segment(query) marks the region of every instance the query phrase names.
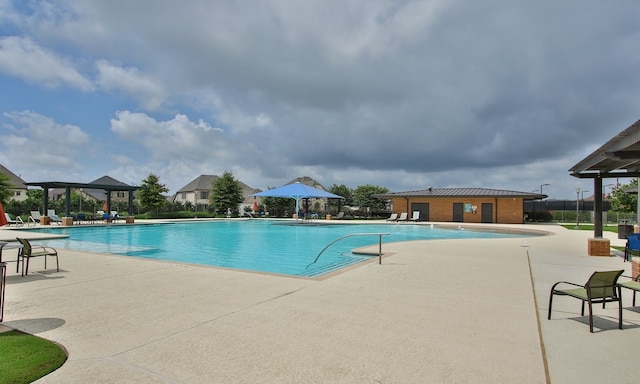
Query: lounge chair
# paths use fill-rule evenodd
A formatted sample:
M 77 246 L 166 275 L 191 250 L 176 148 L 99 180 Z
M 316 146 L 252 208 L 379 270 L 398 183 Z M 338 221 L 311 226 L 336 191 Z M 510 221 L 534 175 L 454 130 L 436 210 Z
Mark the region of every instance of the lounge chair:
M 402 212 L 398 218 L 397 221 L 407 221 L 408 215 L 408 213 L 406 212 Z
M 398 220 L 398 216 L 397 213 L 392 213 L 389 218 L 386 219 L 386 221 L 396 221 Z
M 551 318 L 553 295 L 569 296 L 578 299 L 582 301 L 581 316 L 584 316 L 585 301 L 588 304 L 590 332 L 593 332 L 593 326 L 592 303 L 602 303 L 603 307 L 608 302 L 618 302 L 619 310 L 619 328 L 622 329 L 622 316 L 621 287 L 616 282 L 623 272 L 623 270 L 615 270 L 611 271 L 595 271 L 584 285 L 561 281 L 556 283 L 551 287 L 548 312 L 548 319 Z M 570 285 L 574 288 L 560 289 L 555 288 L 560 284 Z
M 335 219 L 340 220 L 344 218 L 345 213 L 344 211 L 340 211 L 335 217 Z
M 16 216 L 15 219 L 12 219 L 10 215 L 10 214 L 5 212 L 5 217 L 7 221 L 7 225 L 10 226 L 13 224 L 14 225 L 17 227 L 24 225 L 24 223 L 20 216 Z
M 60 224 L 62 223 L 62 219 L 58 216 L 56 215 L 55 210 L 48 210 L 47 213 L 47 215 L 53 223 L 54 222 Z
M 35 226 L 36 223 L 40 223 L 41 219 L 41 215 L 39 211 L 30 211 L 29 222 L 33 222 Z
M 110 217 L 113 222 L 116 222 L 119 218 L 118 212 L 116 211 L 111 211 L 110 213 Z
M 624 259 L 625 262 L 631 259 L 631 251 L 640 251 L 640 233 L 634 233 L 632 234 L 627 236 L 627 242 L 625 246 Z
M 419 221 L 420 215 L 420 211 L 413 211 L 412 216 L 409 220 L 409 221 L 413 221 L 415 222 Z
M 636 293 L 640 291 L 640 274 L 634 278 L 633 279 L 619 284 L 620 287 L 629 289 L 633 291 L 633 297 L 632 304 L 635 308 L 636 298 Z
M 21 238 L 16 239 L 21 243 L 22 247 L 18 253 L 16 269 L 17 274 L 21 260 L 22 262 L 22 276 L 28 275 L 29 264 L 29 260 L 34 257 L 44 256 L 45 260 L 45 270 L 47 267 L 47 256 L 54 256 L 56 259 L 56 269 L 59 273 L 59 262 L 58 257 L 57 250 L 53 248 L 40 245 L 31 244 L 27 239 Z M 25 266 L 25 259 L 26 261 L 26 269 Z

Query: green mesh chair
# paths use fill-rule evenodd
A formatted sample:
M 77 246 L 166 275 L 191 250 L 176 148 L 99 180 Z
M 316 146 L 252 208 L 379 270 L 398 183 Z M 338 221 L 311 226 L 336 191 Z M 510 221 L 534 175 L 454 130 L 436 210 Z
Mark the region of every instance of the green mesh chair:
M 16 239 L 23 245 L 19 252 L 17 262 L 16 271 L 17 273 L 21 260 L 22 262 L 22 276 L 28 275 L 29 261 L 31 258 L 43 256 L 45 260 L 45 270 L 47 263 L 47 257 L 50 256 L 55 257 L 56 261 L 56 269 L 59 273 L 59 266 L 58 255 L 57 251 L 53 248 L 40 245 L 31 244 L 27 239 L 21 238 Z M 26 270 L 25 267 L 25 261 L 26 263 Z
M 551 289 L 549 301 L 548 315 L 548 319 L 551 319 L 552 303 L 554 295 L 569 296 L 578 299 L 582 301 L 581 316 L 584 316 L 585 303 L 588 303 L 590 332 L 593 332 L 593 323 L 592 304 L 597 303 L 602 303 L 604 307 L 607 302 L 618 302 L 619 308 L 619 328 L 622 329 L 622 314 L 621 291 L 620 286 L 616 282 L 623 272 L 623 270 L 614 270 L 612 271 L 606 271 L 594 272 L 586 283 L 583 285 L 563 281 L 555 283 Z M 570 286 L 574 288 L 562 289 L 556 288 L 561 284 Z
M 633 297 L 632 304 L 635 308 L 636 298 L 636 293 L 640 291 L 640 274 L 634 278 L 633 279 L 619 284 L 620 287 L 629 289 L 633 291 Z M 624 276 L 627 277 L 629 276 Z

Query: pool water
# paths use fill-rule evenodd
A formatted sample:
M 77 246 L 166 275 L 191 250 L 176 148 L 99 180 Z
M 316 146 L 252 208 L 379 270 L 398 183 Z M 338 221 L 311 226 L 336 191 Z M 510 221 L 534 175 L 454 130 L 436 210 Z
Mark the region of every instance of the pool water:
M 428 239 L 493 238 L 520 237 L 528 235 L 439 228 L 425 225 L 405 224 L 375 224 L 287 225 L 281 221 L 259 220 L 223 220 L 219 221 L 172 223 L 167 224 L 54 227 L 38 230 L 44 232 L 69 235 L 62 239 L 38 240 L 39 244 L 60 248 L 89 251 L 230 268 L 299 276 L 316 277 L 365 260 L 372 256 L 353 254 L 352 249 L 370 245 L 378 245 L 378 235 L 352 236 L 339 240 L 322 252 L 330 243 L 346 235 L 387 233 L 382 239 L 384 253 L 384 243 L 402 241 Z

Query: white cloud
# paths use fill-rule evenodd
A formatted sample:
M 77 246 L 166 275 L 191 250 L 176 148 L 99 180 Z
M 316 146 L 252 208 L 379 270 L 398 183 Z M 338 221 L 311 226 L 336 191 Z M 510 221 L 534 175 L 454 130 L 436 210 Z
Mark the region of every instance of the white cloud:
M 131 97 L 149 110 L 154 110 L 159 108 L 167 97 L 168 93 L 164 90 L 160 81 L 154 81 L 135 67 L 130 67 L 126 68 L 114 65 L 106 60 L 100 60 L 96 62 L 96 67 L 98 72 L 97 79 L 97 84 L 104 89 L 121 93 Z
M 75 67 L 74 63 L 70 60 L 62 57 L 54 52 L 45 49 L 29 38 L 14 36 L 0 37 L 0 71 L 10 75 L 18 77 L 28 82 L 38 84 L 48 88 L 67 87 L 75 88 L 85 91 L 91 91 L 93 87 L 90 81 L 83 76 Z
M 190 120 L 186 115 L 178 114 L 173 119 L 165 121 L 158 121 L 146 114 L 127 111 L 119 111 L 111 121 L 111 130 L 125 140 L 136 142 L 139 146 L 147 149 L 151 154 L 153 158 L 168 160 L 175 157 L 200 161 L 221 156 L 228 150 L 229 145 L 221 129 L 213 127 L 203 120 L 195 122 Z
M 69 175 L 83 166 L 74 158 L 77 154 L 82 153 L 90 144 L 89 136 L 80 128 L 73 125 L 57 123 L 49 117 L 30 111 L 17 112 L 3 113 L 4 117 L 13 122 L 4 126 L 4 129 L 9 132 L 0 136 L 0 141 L 3 145 L 5 154 L 13 164 L 19 164 L 22 169 L 31 170 L 42 175 L 54 175 L 49 170 L 56 170 L 62 175 Z

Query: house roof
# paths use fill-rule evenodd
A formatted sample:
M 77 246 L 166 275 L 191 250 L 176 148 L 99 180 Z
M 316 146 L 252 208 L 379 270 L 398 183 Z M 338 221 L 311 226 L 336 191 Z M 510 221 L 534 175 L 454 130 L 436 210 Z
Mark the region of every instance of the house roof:
M 201 175 L 177 191 L 177 193 L 186 192 L 190 192 L 198 190 L 210 190 L 214 181 L 215 181 L 220 177 L 216 175 Z
M 9 179 L 9 183 L 13 186 L 14 189 L 27 189 L 27 185 L 25 185 L 25 182 L 18 176 L 2 165 L 0 163 L 0 173 L 2 173 L 6 175 Z
M 105 175 L 105 176 L 99 178 L 89 183 L 90 185 L 93 184 L 105 186 L 112 186 L 116 187 L 119 186 L 123 186 L 128 187 L 127 184 L 113 178 Z M 83 192 L 97 200 L 103 201 L 107 199 L 107 195 L 104 189 L 83 188 Z
M 374 195 L 375 197 L 382 198 L 405 197 L 518 197 L 527 200 L 542 199 L 547 197 L 548 195 L 525 192 L 495 189 L 479 188 L 426 188 L 428 189 L 400 192 L 392 192 Z
M 322 184 L 310 177 L 306 176 L 302 176 L 294 179 L 284 185 L 286 185 L 293 184 L 298 182 L 317 189 L 326 190 Z

